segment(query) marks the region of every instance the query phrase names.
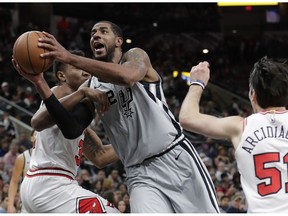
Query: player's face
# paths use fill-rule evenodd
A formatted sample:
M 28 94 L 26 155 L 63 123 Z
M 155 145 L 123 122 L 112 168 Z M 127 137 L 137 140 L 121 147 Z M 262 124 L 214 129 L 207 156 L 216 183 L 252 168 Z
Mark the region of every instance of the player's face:
M 94 55 L 95 59 L 103 61 L 111 62 L 114 56 L 115 46 L 116 48 L 116 42 L 117 38 L 111 28 L 110 24 L 108 23 L 102 22 L 104 23 L 99 23 L 95 24 L 91 31 L 90 47 Z
M 82 84 L 92 76 L 88 73 L 71 65 L 68 65 L 67 68 L 67 73 L 65 73 L 65 78 L 67 85 L 69 85 L 73 90 L 77 90 L 80 85 Z

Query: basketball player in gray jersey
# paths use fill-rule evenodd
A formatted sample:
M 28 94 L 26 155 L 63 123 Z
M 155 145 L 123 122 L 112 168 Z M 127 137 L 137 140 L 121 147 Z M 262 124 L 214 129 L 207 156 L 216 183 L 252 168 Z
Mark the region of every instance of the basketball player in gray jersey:
M 107 92 L 110 104 L 109 109 L 101 117 L 106 132 L 118 156 L 123 163 L 127 174 L 127 183 L 130 195 L 131 212 L 136 213 L 190 213 L 194 212 L 213 213 L 219 212 L 213 183 L 204 165 L 193 146 L 183 134 L 182 129 L 169 110 L 162 90 L 161 79 L 152 66 L 149 57 L 145 51 L 139 48 L 133 48 L 124 53 L 121 48 L 123 41 L 122 30 L 116 25 L 108 21 L 99 21 L 92 27 L 90 45 L 95 59 L 86 58 L 73 55 L 60 45 L 53 35 L 44 32 L 46 37 L 39 39 L 39 47 L 45 48 L 50 51 L 40 56 L 43 58 L 54 58 L 60 61 L 71 64 L 88 72 L 94 76 L 88 84 L 92 88 L 98 89 Z M 66 99 L 73 101 L 73 96 Z

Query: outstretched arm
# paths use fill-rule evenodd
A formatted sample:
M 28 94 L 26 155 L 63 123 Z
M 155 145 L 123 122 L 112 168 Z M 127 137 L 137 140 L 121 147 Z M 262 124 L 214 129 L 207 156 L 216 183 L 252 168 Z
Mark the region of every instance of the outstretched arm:
M 92 129 L 88 127 L 86 130 L 84 142 L 83 147 L 83 153 L 87 159 L 89 159 L 96 167 L 100 169 L 106 166 L 107 165 L 112 163 L 118 160 L 118 157 L 115 152 L 114 149 L 111 144 L 105 145 L 103 145 L 101 140 L 98 136 Z
M 42 38 L 39 38 L 39 42 L 38 46 L 46 49 L 50 51 L 42 54 L 41 55 L 42 58 L 55 59 L 82 69 L 104 81 L 120 85 L 133 86 L 136 82 L 141 80 L 149 82 L 153 82 L 159 80 L 157 73 L 152 67 L 149 57 L 145 51 L 139 48 L 135 48 L 131 49 L 126 53 L 122 56 L 121 64 L 109 62 L 105 62 L 92 59 L 72 54 L 68 51 L 58 42 L 54 36 L 46 32 L 42 32 L 46 36 Z
M 200 109 L 199 105 L 201 96 L 203 91 L 202 83 L 206 86 L 208 82 L 210 74 L 209 63 L 207 62 L 202 62 L 195 66 L 191 68 L 190 74 L 190 78 L 191 82 L 195 82 L 190 87 L 181 107 L 179 115 L 179 120 L 182 127 L 186 130 L 201 134 L 208 137 L 220 139 L 225 139 L 227 138 L 233 141 L 234 146 L 238 144 L 239 135 L 242 131 L 242 123 L 243 119 L 239 116 L 235 116 L 220 118 L 213 116 L 200 113 Z

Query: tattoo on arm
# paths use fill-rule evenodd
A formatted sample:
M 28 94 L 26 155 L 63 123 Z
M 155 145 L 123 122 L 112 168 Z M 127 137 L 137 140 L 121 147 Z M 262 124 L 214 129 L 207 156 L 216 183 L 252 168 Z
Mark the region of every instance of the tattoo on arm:
M 90 137 L 89 133 L 86 133 L 84 140 L 84 145 L 83 147 L 85 151 L 84 151 L 87 157 L 87 153 L 88 154 L 93 157 L 94 155 L 95 157 L 98 150 L 97 147 L 94 142 L 92 138 Z

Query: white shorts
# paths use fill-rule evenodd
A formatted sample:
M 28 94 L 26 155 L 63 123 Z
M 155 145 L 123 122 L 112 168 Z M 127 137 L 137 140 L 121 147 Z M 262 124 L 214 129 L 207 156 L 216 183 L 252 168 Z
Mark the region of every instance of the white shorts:
M 103 198 L 96 194 L 79 186 L 77 181 L 70 177 L 69 173 L 65 174 L 53 173 L 54 169 L 50 173 L 46 168 L 45 173 L 28 172 L 21 185 L 21 189 L 20 193 L 22 202 L 22 212 L 33 213 L 117 213 L 119 212 L 113 205 Z

